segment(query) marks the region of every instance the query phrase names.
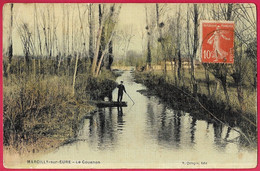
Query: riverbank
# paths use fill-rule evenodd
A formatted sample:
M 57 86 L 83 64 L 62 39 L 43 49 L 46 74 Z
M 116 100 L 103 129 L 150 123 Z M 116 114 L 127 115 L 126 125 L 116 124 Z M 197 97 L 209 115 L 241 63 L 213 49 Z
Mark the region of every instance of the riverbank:
M 158 96 L 162 99 L 174 109 L 179 110 L 185 111 L 197 119 L 202 120 L 208 120 L 211 122 L 222 122 L 222 123 L 230 126 L 230 128 L 239 128 L 243 134 L 244 139 L 240 142 L 249 147 L 256 148 L 257 146 L 257 138 L 256 115 L 253 113 L 248 113 L 242 112 L 231 106 L 222 101 L 213 98 L 209 98 L 204 94 L 199 93 L 197 98 L 193 97 L 191 91 L 186 87 L 177 87 L 172 80 L 166 79 L 161 75 L 156 74 L 149 72 L 135 72 L 135 81 L 143 84 L 150 90 L 148 91 L 139 92 Z
M 73 96 L 71 83 L 72 77 L 69 76 L 41 75 L 37 77 L 18 76 L 10 75 L 9 78 L 4 78 L 3 90 L 4 108 L 3 122 L 4 126 L 4 134 L 3 138 L 4 142 L 4 155 L 5 159 L 17 155 L 21 158 L 31 154 L 48 152 L 74 139 L 76 136 L 80 123 L 83 118 L 93 114 L 96 110 L 96 107 L 90 104 L 89 101 L 95 99 L 101 99 L 108 95 L 116 86 L 116 75 L 111 72 L 104 72 L 97 78 L 84 74 L 79 74 L 76 81 L 75 89 L 75 93 Z
M 121 109 L 116 107 L 99 108 L 94 115 L 83 120 L 75 140 L 61 146 L 54 151 L 45 154 L 38 157 L 27 156 L 25 161 L 30 160 L 37 160 L 33 163 L 29 163 L 23 162 L 21 168 L 41 168 L 52 169 L 71 168 L 78 169 L 95 168 L 99 169 L 111 167 L 112 162 L 114 168 L 150 168 L 174 168 L 191 167 L 191 165 L 184 165 L 182 161 L 188 161 L 197 162 L 206 161 L 207 165 L 192 165 L 192 167 L 215 168 L 223 167 L 228 168 L 240 167 L 243 168 L 250 168 L 254 167 L 257 160 L 257 150 L 246 148 L 238 142 L 241 138 L 240 134 L 233 129 L 229 130 L 228 126 L 223 124 L 209 121 L 205 119 L 198 119 L 184 111 L 174 109 L 161 98 L 152 94 L 147 87 L 134 81 L 134 73 L 131 71 L 125 71 L 121 76 L 117 78 L 117 82 L 123 80 L 127 92 L 135 102 L 135 105 L 126 95 L 122 99 L 127 102 L 128 106 Z M 40 163 L 47 160 L 50 161 L 57 161 L 57 163 L 50 164 Z M 113 98 L 117 97 L 118 92 L 115 90 L 112 94 Z M 70 164 L 59 164 L 64 161 L 70 161 Z M 94 163 L 89 163 L 96 160 L 99 164 Z M 91 161 L 86 165 L 85 161 Z

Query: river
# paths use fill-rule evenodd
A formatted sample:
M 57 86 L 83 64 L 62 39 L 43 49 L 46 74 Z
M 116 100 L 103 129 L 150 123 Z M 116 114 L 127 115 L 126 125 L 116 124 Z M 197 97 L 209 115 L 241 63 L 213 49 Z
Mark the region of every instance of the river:
M 182 111 L 178 111 L 171 108 L 156 96 L 146 96 L 137 91 L 147 89 L 144 85 L 136 83 L 130 71 L 125 71 L 121 76 L 117 78 L 117 82 L 123 80 L 126 90 L 135 103 L 135 105 L 125 93 L 123 99 L 128 103 L 128 107 L 118 108 L 101 108 L 91 117 L 84 120 L 78 133 L 76 141 L 60 147 L 54 151 L 40 157 L 40 161 L 54 162 L 50 164 L 39 164 L 35 167 L 44 168 L 233 168 L 241 168 L 256 167 L 257 155 L 256 149 L 251 151 L 241 146 L 239 142 L 240 136 L 237 132 L 228 129 L 226 125 L 210 123 L 205 120 L 197 120 L 187 113 Z M 113 90 L 113 100 L 117 99 L 117 90 Z

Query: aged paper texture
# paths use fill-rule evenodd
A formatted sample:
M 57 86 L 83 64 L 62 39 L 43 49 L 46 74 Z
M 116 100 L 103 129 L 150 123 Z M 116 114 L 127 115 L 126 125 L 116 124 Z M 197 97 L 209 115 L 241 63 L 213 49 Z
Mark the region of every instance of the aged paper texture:
M 38 3 L 8 3 L 3 6 L 3 128 L 4 167 L 9 168 L 168 168 L 254 168 L 257 164 L 257 93 L 256 82 L 257 40 L 256 5 L 247 3 L 235 4 L 179 4 L 173 3 L 129 4 L 94 4 L 82 3 L 78 4 Z

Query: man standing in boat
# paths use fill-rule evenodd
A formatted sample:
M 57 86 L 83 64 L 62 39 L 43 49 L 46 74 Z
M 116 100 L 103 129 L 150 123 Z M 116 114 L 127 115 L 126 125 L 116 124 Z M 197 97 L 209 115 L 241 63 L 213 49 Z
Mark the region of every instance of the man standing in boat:
M 122 102 L 123 94 L 124 91 L 126 94 L 125 86 L 124 88 L 123 81 L 121 81 L 121 83 L 117 86 L 118 90 L 118 97 L 117 101 L 120 102 Z

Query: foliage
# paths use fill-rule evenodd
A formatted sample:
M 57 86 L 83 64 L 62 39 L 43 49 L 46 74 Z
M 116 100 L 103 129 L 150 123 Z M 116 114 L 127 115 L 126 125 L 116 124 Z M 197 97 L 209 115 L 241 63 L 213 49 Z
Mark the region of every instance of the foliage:
M 91 75 L 82 74 L 78 76 L 78 80 L 76 85 L 76 89 L 77 97 L 84 97 L 91 100 L 97 100 L 104 99 L 104 97 L 109 97 L 113 90 L 114 89 L 116 88 L 116 82 L 114 81 L 116 77 L 110 72 L 102 72 L 100 76 L 98 77 L 94 77 Z
M 72 94 L 72 71 L 67 70 L 73 67 L 66 67 L 66 63 L 60 67 L 58 74 L 52 67 L 55 61 L 51 60 L 46 60 L 44 64 L 41 64 L 41 72 L 36 75 L 33 74 L 33 66 L 28 75 L 23 68 L 26 67 L 19 59 L 14 59 L 12 62 L 13 67 L 8 77 L 4 77 L 3 93 L 4 99 L 4 121 L 4 143 L 5 147 L 12 148 L 16 151 L 23 153 L 21 150 L 22 149 L 28 152 L 39 151 L 41 146 L 42 150 L 46 150 L 49 148 L 49 142 L 53 142 L 52 146 L 56 147 L 75 136 L 81 120 L 85 115 L 94 110 L 94 107 L 90 105 L 89 100 L 103 98 L 109 94 L 115 88 L 116 84 L 115 82 L 116 76 L 109 72 L 104 72 L 98 77 L 94 77 L 90 74 L 84 74 L 87 72 L 80 67 L 78 68 L 80 72 L 77 78 L 75 90 L 75 95 Z M 46 144 L 40 143 L 43 139 Z M 34 144 L 39 144 L 39 146 L 35 146 Z M 74 64 L 75 60 L 71 62 Z
M 140 82 L 147 86 L 149 90 L 153 92 L 174 108 L 174 109 L 188 112 L 191 114 L 195 113 L 195 118 L 206 120 L 204 119 L 212 120 L 208 112 L 208 111 L 224 122 L 232 127 L 239 127 L 246 135 L 250 139 L 250 143 L 246 141 L 244 145 L 252 145 L 253 148 L 255 148 L 257 143 L 257 136 L 256 117 L 257 119 L 256 110 L 256 98 L 253 93 L 247 91 L 247 101 L 246 105 L 248 110 L 246 111 L 240 111 L 239 105 L 235 106 L 237 102 L 233 97 L 230 104 L 225 103 L 225 98 L 223 93 L 219 95 L 224 97 L 215 96 L 211 98 L 207 98 L 206 92 L 204 88 L 205 80 L 198 81 L 199 89 L 197 98 L 192 98 L 192 89 L 189 87 L 180 87 L 176 86 L 169 74 L 166 78 L 162 72 L 153 72 L 155 73 L 147 72 L 135 72 L 135 78 L 137 82 Z M 232 98 L 236 93 L 235 88 L 229 87 L 229 91 Z M 203 75 L 199 77 L 203 79 Z

